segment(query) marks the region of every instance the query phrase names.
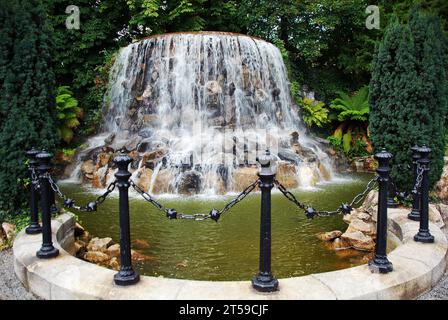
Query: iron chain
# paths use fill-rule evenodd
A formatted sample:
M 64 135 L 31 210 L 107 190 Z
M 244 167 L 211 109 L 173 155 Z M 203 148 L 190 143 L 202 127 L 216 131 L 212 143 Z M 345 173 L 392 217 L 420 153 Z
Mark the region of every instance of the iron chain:
M 274 183 L 283 194 L 286 198 L 292 202 L 301 209 L 306 211 L 307 207 L 308 206 L 298 200 L 294 195 L 281 184 L 278 180 L 274 180 Z
M 256 180 L 250 185 L 246 188 L 235 198 L 231 201 L 225 206 L 219 212 L 220 215 L 226 212 L 232 208 L 234 206 L 240 202 L 258 186 L 260 182 L 260 180 Z
M 378 176 L 376 176 L 376 177 L 369 181 L 367 185 L 365 190 L 361 193 L 355 196 L 350 205 L 352 208 L 354 205 L 358 205 L 365 197 L 368 193 L 374 189 L 378 181 Z
M 34 189 L 34 190 L 39 191 L 40 189 L 39 179 L 37 174 L 36 173 L 35 168 L 32 167 L 31 170 L 31 184 Z
M 425 170 L 425 168 L 419 164 L 417 166 L 417 174 L 415 184 L 413 188 L 412 193 L 416 194 L 421 187 L 422 182 L 423 178 L 423 174 Z
M 73 199 L 71 199 L 64 195 L 57 184 L 49 173 L 45 174 L 49 182 L 51 188 L 63 201 L 65 207 L 75 209 L 79 211 L 90 212 L 97 211 L 97 206 L 103 203 L 109 195 L 109 194 L 113 192 L 116 186 L 117 181 L 116 180 L 109 184 L 105 192 L 101 195 L 97 197 L 95 201 L 91 202 L 84 206 L 78 206 Z
M 238 196 L 228 203 L 220 210 L 212 209 L 209 214 L 189 214 L 179 213 L 174 209 L 169 209 L 164 206 L 141 188 L 133 181 L 131 179 L 130 184 L 134 189 L 138 193 L 148 202 L 152 204 L 156 209 L 162 212 L 170 219 L 182 219 L 200 221 L 211 219 L 217 221 L 220 217 L 223 214 L 229 210 L 238 203 L 240 202 L 258 186 L 260 181 L 258 180 L 255 181 L 241 192 Z
M 328 217 L 336 215 L 341 213 L 345 214 L 349 214 L 353 210 L 353 206 L 359 204 L 365 197 L 368 193 L 374 189 L 378 180 L 378 176 L 369 181 L 364 191 L 354 197 L 350 204 L 345 203 L 335 210 L 331 211 L 317 211 L 312 207 L 301 202 L 288 190 L 277 180 L 273 180 L 275 184 L 285 197 L 292 202 L 298 207 L 302 210 L 304 210 L 307 217 L 312 218 L 316 215 L 320 217 Z

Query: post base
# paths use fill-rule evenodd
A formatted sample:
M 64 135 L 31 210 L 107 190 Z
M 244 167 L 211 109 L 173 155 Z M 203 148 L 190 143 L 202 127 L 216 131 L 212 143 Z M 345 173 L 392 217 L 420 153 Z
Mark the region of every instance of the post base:
M 278 290 L 278 280 L 274 278 L 271 276 L 258 275 L 252 278 L 252 285 L 255 290 L 262 292 L 273 292 Z
M 390 208 L 397 208 L 398 206 L 398 205 L 393 198 L 388 198 L 387 201 L 387 207 Z
M 36 256 L 41 259 L 48 259 L 56 257 L 59 255 L 59 250 L 51 245 L 52 246 L 42 246 L 40 250 L 38 252 L 37 250 Z
M 434 243 L 434 236 L 431 235 L 429 231 L 419 231 L 414 237 L 414 241 L 418 242 L 427 243 Z
M 412 210 L 408 215 L 408 219 L 415 221 L 420 221 L 420 212 L 417 210 Z
M 32 235 L 34 234 L 38 234 L 42 232 L 42 227 L 37 223 L 31 223 L 25 230 L 26 234 Z
M 131 269 L 131 270 L 124 271 L 120 271 L 116 274 L 114 276 L 114 281 L 116 285 L 122 286 L 126 286 L 135 284 L 140 281 L 140 277 L 138 273 Z
M 370 269 L 373 273 L 380 273 L 384 274 L 393 271 L 393 266 L 391 262 L 387 259 L 387 256 L 375 256 L 374 260 L 369 261 L 368 265 Z

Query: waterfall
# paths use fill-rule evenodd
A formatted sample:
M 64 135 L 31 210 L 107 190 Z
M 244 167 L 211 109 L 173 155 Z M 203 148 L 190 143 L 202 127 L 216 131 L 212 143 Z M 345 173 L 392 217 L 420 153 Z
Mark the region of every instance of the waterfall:
M 315 140 L 307 135 L 290 95 L 288 78 L 281 54 L 277 47 L 265 41 L 243 35 L 213 32 L 169 34 L 154 36 L 129 45 L 119 51 L 110 75 L 109 88 L 103 108 L 102 136 L 109 135 L 105 143 L 110 153 L 124 149 L 131 154 L 136 163 L 131 165 L 131 169 L 139 171 L 136 177 L 140 177 L 142 188 L 153 191 L 154 183 L 167 185 L 156 189 L 175 192 L 194 193 L 213 190 L 217 193 L 239 190 L 256 175 L 256 157 L 258 152 L 268 148 L 282 160 L 278 167 L 285 172 L 293 187 L 324 179 L 331 179 L 332 171 L 331 161 Z M 98 163 L 98 156 L 91 158 L 94 163 Z M 114 167 L 109 164 L 108 172 Z M 280 173 L 279 179 L 285 179 Z

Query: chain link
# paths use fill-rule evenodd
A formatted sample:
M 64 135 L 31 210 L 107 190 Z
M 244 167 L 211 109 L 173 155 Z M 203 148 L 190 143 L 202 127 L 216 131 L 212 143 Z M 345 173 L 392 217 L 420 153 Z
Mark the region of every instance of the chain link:
M 423 173 L 424 175 L 425 168 L 419 164 L 417 166 L 417 174 L 415 184 L 413 188 L 412 193 L 416 194 L 420 190 L 423 178 Z
M 67 198 L 61 191 L 59 187 L 53 179 L 51 175 L 48 173 L 47 172 L 45 177 L 48 179 L 48 180 L 52 190 L 63 200 L 65 201 Z
M 235 205 L 240 202 L 258 186 L 260 181 L 258 180 L 255 181 L 241 192 L 238 196 L 225 205 L 221 210 L 212 209 L 209 214 L 189 214 L 179 213 L 174 209 L 167 208 L 164 206 L 141 188 L 133 181 L 131 179 L 130 184 L 134 189 L 138 193 L 148 202 L 152 204 L 155 208 L 166 215 L 170 219 L 182 219 L 200 221 L 211 219 L 217 221 L 221 215 L 230 210 Z
M 220 215 L 226 212 L 232 208 L 234 206 L 240 202 L 258 186 L 260 182 L 260 180 L 256 180 L 242 191 L 238 196 L 224 206 L 219 212 Z
M 292 202 L 298 207 L 302 210 L 304 210 L 307 217 L 312 218 L 316 215 L 320 217 L 328 217 L 336 215 L 341 213 L 345 214 L 349 214 L 353 210 L 353 206 L 359 204 L 365 197 L 369 192 L 373 190 L 378 180 L 378 176 L 369 181 L 364 191 L 354 197 L 350 204 L 344 203 L 338 208 L 332 211 L 317 211 L 312 207 L 300 201 L 288 190 L 277 180 L 273 180 L 275 184 L 285 197 Z
M 378 176 L 376 176 L 376 177 L 369 181 L 367 185 L 365 190 L 361 193 L 355 196 L 350 205 L 352 208 L 354 205 L 358 205 L 365 197 L 368 193 L 374 189 L 378 181 Z
M 286 198 L 292 202 L 301 209 L 304 210 L 305 210 L 309 207 L 308 206 L 301 202 L 288 190 L 277 180 L 274 180 L 274 183 L 278 188 L 284 195 Z
M 40 189 L 40 185 L 38 176 L 34 167 L 32 167 L 31 170 L 31 184 L 35 191 L 39 191 Z
M 71 199 L 64 195 L 57 184 L 48 172 L 45 177 L 48 179 L 51 188 L 58 196 L 60 198 L 64 201 L 64 206 L 68 208 L 72 208 L 78 210 L 78 211 L 91 212 L 97 211 L 97 206 L 103 203 L 109 195 L 109 194 L 113 192 L 116 186 L 117 181 L 116 180 L 109 184 L 109 185 L 104 193 L 96 198 L 95 201 L 91 202 L 84 206 L 78 206 L 73 199 Z

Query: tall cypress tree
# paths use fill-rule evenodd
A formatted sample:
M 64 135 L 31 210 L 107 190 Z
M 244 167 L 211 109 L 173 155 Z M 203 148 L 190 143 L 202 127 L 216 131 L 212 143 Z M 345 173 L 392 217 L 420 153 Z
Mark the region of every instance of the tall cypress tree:
M 0 210 L 4 213 L 16 213 L 23 207 L 27 198 L 24 187 L 27 179 L 27 173 L 25 151 L 32 147 L 43 148 L 50 150 L 54 149 L 57 139 L 54 118 L 54 75 L 52 69 L 51 62 L 52 33 L 39 0 L 15 0 L 8 3 L 8 9 L 3 10 L 4 18 L 3 23 L 8 29 L 9 38 L 2 40 L 1 48 L 12 54 L 1 55 L 0 68 L 2 85 L 1 90 L 0 110 L 3 116 L 0 133 Z
M 430 176 L 430 182 L 432 186 L 440 177 L 443 167 L 445 120 L 447 113 L 447 100 L 446 49 L 444 36 L 438 17 L 425 15 L 416 8 L 411 15 L 409 25 L 401 25 L 395 20 L 388 26 L 383 40 L 374 59 L 372 77 L 370 84 L 370 104 L 371 108 L 370 127 L 374 147 L 377 152 L 384 147 L 394 154 L 392 173 L 392 177 L 400 189 L 411 190 L 413 182 L 413 177 L 408 168 L 411 164 L 411 147 L 416 144 L 421 145 L 425 144 L 432 149 L 432 162 Z

